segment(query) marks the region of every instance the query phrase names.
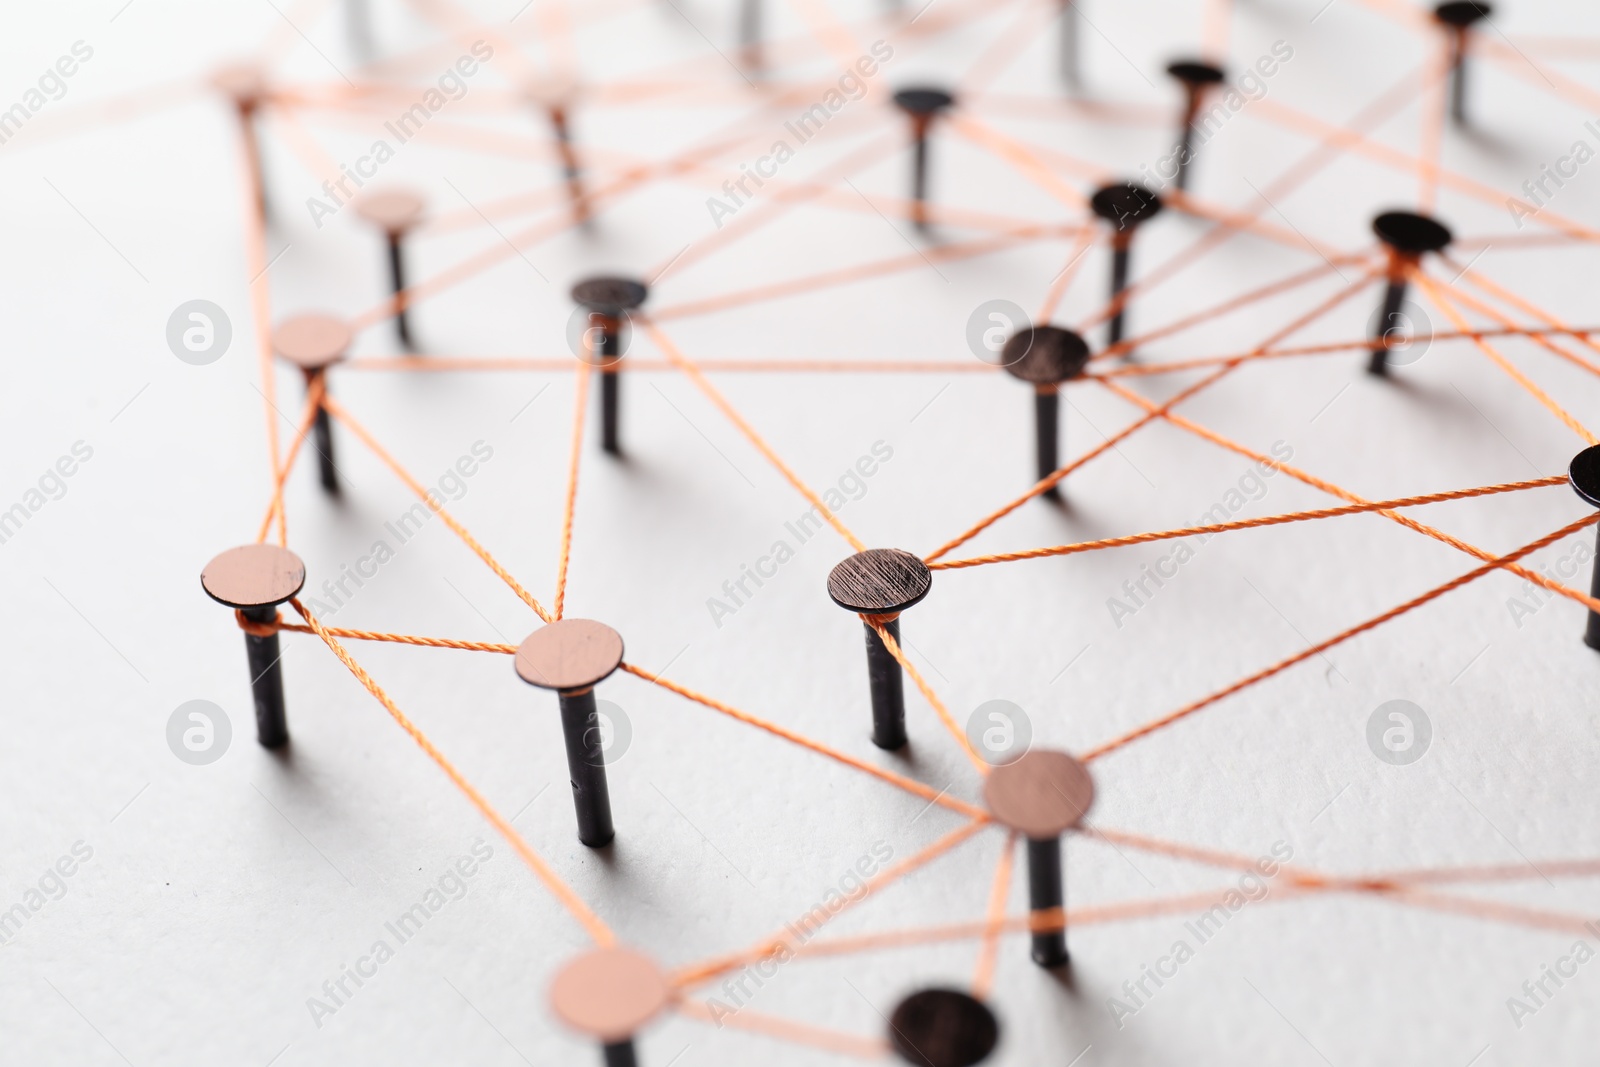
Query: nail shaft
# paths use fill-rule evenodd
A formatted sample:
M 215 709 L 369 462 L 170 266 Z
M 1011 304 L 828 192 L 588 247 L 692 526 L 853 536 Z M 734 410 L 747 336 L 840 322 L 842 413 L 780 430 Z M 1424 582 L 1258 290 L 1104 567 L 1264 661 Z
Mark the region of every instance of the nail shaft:
M 603 359 L 600 377 L 601 423 L 602 448 L 611 455 L 620 455 L 620 376 L 615 360 L 622 355 L 620 323 L 605 316 L 591 315 L 591 322 L 598 325 L 601 331 L 600 355 Z
M 897 750 L 907 743 L 905 718 L 902 669 L 874 628 L 869 625 L 865 627 L 870 690 L 873 713 L 873 741 L 878 747 L 888 750 Z M 883 623 L 884 630 L 899 644 L 900 638 L 898 619 Z
M 387 236 L 392 293 L 397 298 L 406 290 L 406 276 L 402 238 L 400 234 L 390 232 Z M 402 299 L 399 304 L 395 317 L 397 333 L 402 345 L 407 352 L 415 351 L 410 329 L 409 310 L 406 302 Z
M 1376 327 L 1374 338 L 1375 344 L 1370 354 L 1368 372 L 1377 375 L 1386 375 L 1388 371 L 1387 350 L 1387 339 L 1391 332 L 1397 330 L 1408 288 L 1404 276 L 1390 279 L 1387 285 L 1380 319 Z
M 638 1063 L 633 1039 L 628 1039 L 623 1041 L 605 1044 L 603 1050 L 605 1067 L 637 1067 Z
M 246 633 L 245 638 L 258 733 L 258 742 L 268 749 L 282 747 L 289 740 L 284 702 L 280 644 L 278 635 L 262 636 Z M 253 623 L 272 623 L 278 615 L 274 605 L 242 610 L 243 615 Z
M 330 416 L 325 407 L 319 405 L 314 418 L 313 427 L 313 438 L 318 454 L 320 482 L 324 490 L 331 495 L 338 495 L 340 488 L 333 456 L 333 442 Z M 314 374 L 308 374 L 307 379 L 308 389 L 314 379 Z
M 1591 609 L 1588 613 L 1584 641 L 1590 647 L 1600 651 L 1600 615 Z M 1592 574 L 1590 596 L 1600 600 L 1600 530 L 1597 530 L 1596 546 L 1597 550 L 1596 559 Z
M 1027 857 L 1030 909 L 1035 913 L 1057 909 L 1064 909 L 1065 895 L 1060 837 L 1041 840 L 1029 839 L 1027 843 Z M 1068 962 L 1064 924 L 1061 930 L 1036 932 L 1032 936 L 1032 958 L 1041 967 L 1057 967 Z
M 1130 243 L 1126 235 L 1119 234 L 1114 240 L 1113 247 L 1110 290 L 1110 297 L 1114 303 L 1119 301 L 1127 286 L 1130 264 Z M 1122 341 L 1124 334 L 1126 303 L 1119 303 L 1108 325 L 1108 347 L 1117 345 Z
M 570 780 L 576 811 L 580 841 L 588 847 L 601 847 L 612 842 L 614 831 L 601 736 L 593 689 L 577 693 L 559 693 L 559 702 Z
M 1058 448 L 1060 413 L 1059 393 L 1054 386 L 1038 386 L 1035 393 L 1036 437 L 1036 447 L 1038 479 L 1042 480 L 1055 472 L 1059 466 Z M 1056 486 L 1049 491 L 1051 495 L 1059 495 Z

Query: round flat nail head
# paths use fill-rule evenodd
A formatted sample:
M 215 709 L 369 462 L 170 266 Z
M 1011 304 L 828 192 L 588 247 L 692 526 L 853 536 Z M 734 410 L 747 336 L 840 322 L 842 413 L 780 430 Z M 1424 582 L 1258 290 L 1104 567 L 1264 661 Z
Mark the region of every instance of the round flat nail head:
M 971 1067 L 982 1062 L 994 1051 L 999 1039 L 999 1024 L 993 1013 L 980 1001 L 966 993 L 947 989 L 928 989 L 911 994 L 896 1006 L 889 1019 L 889 1040 L 896 1053 L 906 1062 L 924 1067 Z
M 237 609 L 261 608 L 281 604 L 298 594 L 306 580 L 306 569 L 299 557 L 288 549 L 268 544 L 253 544 L 230 549 L 214 557 L 202 570 L 201 581 L 205 592 L 216 601 Z
M 1093 194 L 1090 200 L 1091 209 L 1100 218 L 1122 225 L 1144 223 L 1162 211 L 1163 203 L 1159 195 L 1145 186 L 1132 182 L 1123 182 L 1102 187 Z
M 586 279 L 575 284 L 571 291 L 572 301 L 592 312 L 615 315 L 636 309 L 644 303 L 648 295 L 648 286 L 635 280 L 619 277 L 604 276 Z
M 573 80 L 557 76 L 533 78 L 522 84 L 521 91 L 524 100 L 533 105 L 542 109 L 562 108 L 570 104 L 576 94 L 577 86 Z
M 277 354 L 307 371 L 321 370 L 343 358 L 354 338 L 350 329 L 344 321 L 325 314 L 305 314 L 286 319 L 277 326 L 272 335 L 272 345 Z
M 550 988 L 550 1003 L 555 1014 L 566 1026 L 608 1044 L 630 1039 L 665 1009 L 671 998 L 671 988 L 666 975 L 653 960 L 631 949 L 614 947 L 595 950 L 571 960 L 558 972 Z
M 1481 0 L 1449 0 L 1436 6 L 1434 12 L 1435 19 L 1442 24 L 1455 28 L 1465 28 L 1493 14 L 1492 5 Z
M 1577 454 L 1570 463 L 1569 470 L 1570 484 L 1579 497 L 1592 506 L 1600 509 L 1600 444 L 1586 448 Z
M 1399 252 L 1414 255 L 1440 251 L 1452 242 L 1453 236 L 1449 229 L 1431 217 L 1409 212 L 1393 211 L 1380 214 L 1374 220 L 1372 226 L 1374 232 L 1383 242 Z
M 425 209 L 425 202 L 422 196 L 410 190 L 395 188 L 372 192 L 356 202 L 355 207 L 358 214 L 368 222 L 393 235 L 403 234 L 419 222 Z
M 1030 750 L 1014 762 L 993 768 L 984 784 L 984 800 L 992 816 L 1003 825 L 1035 841 L 1052 839 L 1079 825 L 1093 804 L 1095 789 L 1091 775 L 1082 763 L 1067 753 L 1053 750 Z
M 530 634 L 519 647 L 515 657 L 515 667 L 519 676 L 530 685 L 560 692 L 575 692 L 589 689 L 616 671 L 622 663 L 624 648 L 620 634 L 608 626 L 592 620 L 567 618 L 548 624 Z
M 241 106 L 254 107 L 267 95 L 267 76 L 263 67 L 249 62 L 238 62 L 223 67 L 212 73 L 211 84 L 221 93 L 229 97 Z
M 1002 347 L 1001 360 L 1007 372 L 1020 380 L 1038 385 L 1058 384 L 1080 376 L 1089 359 L 1090 350 L 1083 338 L 1070 330 L 1048 325 L 1022 329 L 1013 334 Z
M 881 615 L 899 613 L 921 601 L 930 592 L 932 576 L 929 567 L 916 555 L 900 549 L 869 549 L 847 558 L 833 568 L 827 582 L 829 596 L 839 606 L 860 614 Z
M 926 87 L 912 87 L 896 91 L 893 96 L 893 102 L 900 109 L 913 116 L 932 116 L 953 106 L 956 98 L 950 93 L 941 89 Z
M 1225 73 L 1221 67 L 1200 60 L 1179 60 L 1169 64 L 1166 69 L 1168 74 L 1186 86 L 1195 88 L 1220 84 L 1225 79 Z

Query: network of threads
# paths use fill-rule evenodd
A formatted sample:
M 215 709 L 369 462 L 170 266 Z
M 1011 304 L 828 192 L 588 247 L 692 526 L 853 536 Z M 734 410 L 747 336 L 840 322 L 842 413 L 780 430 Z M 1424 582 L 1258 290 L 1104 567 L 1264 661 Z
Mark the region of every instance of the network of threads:
M 1072 388 L 1101 389 L 1137 407 L 1144 414 L 923 557 L 932 570 L 970 568 L 1372 512 L 1474 558 L 1472 570 L 1078 755 L 1089 764 L 1272 676 L 1500 569 L 1595 611 L 1600 602 L 1521 564 L 1527 556 L 1599 520 L 1589 515 L 1505 554 L 1492 553 L 1403 514 L 1421 505 L 1565 486 L 1564 475 L 1373 501 L 1221 435 L 1175 409 L 1241 368 L 1265 361 L 1364 352 L 1372 341 L 1290 346 L 1282 342 L 1386 278 L 1412 282 L 1451 323 L 1434 341 L 1466 341 L 1590 446 L 1596 437 L 1495 346 L 1498 339 L 1524 337 L 1561 360 L 1600 377 L 1592 331 L 1573 327 L 1445 254 L 1422 262 L 1373 251 L 1325 254 L 1326 265 L 1292 275 L 1096 353 Z M 894 273 L 922 262 L 971 257 L 1046 237 L 1073 241 L 1068 264 L 1053 281 L 1035 321 L 1050 322 L 1076 278 L 1084 252 L 1111 234 L 1090 215 L 1086 194 L 1056 175 L 1086 170 L 1080 161 L 1002 133 L 960 107 L 938 118 L 950 131 L 1007 163 L 1084 219 L 1078 226 L 1026 224 L 967 210 L 878 198 L 883 210 L 911 220 L 923 213 L 997 232 L 988 237 L 630 316 L 664 358 L 627 357 L 623 370 L 679 372 L 698 389 L 856 552 L 867 547 L 710 381 L 707 372 L 834 373 L 993 372 L 989 366 L 886 361 L 695 361 L 665 331 L 673 321 Z M 1335 497 L 1339 506 L 1002 553 L 950 559 L 962 546 L 1143 428 L 1159 424 L 1176 428 Z M 576 384 L 555 589 L 547 609 L 314 377 L 287 450 L 276 427 L 267 247 L 256 158 L 241 138 L 242 202 L 272 477 L 271 499 L 256 540 L 290 541 L 283 488 L 320 409 L 366 447 L 546 624 L 564 617 L 589 387 L 597 370 L 585 361 L 407 357 L 401 370 L 575 370 Z M 1257 102 L 1262 116 L 1312 137 L 1318 148 L 1269 190 L 1284 193 L 1350 153 L 1417 175 L 1419 211 L 1431 211 L 1441 188 L 1498 204 L 1504 194 L 1442 167 L 1451 45 L 1428 11 L 1393 0 L 1360 1 L 1414 32 L 1433 49 L 1424 75 L 1381 97 L 1348 127 L 1331 125 L 1273 99 Z M 694 1019 L 714 1018 L 695 988 L 781 950 L 805 959 L 964 939 L 979 943 L 971 990 L 981 999 L 991 990 L 1002 936 L 1206 909 L 1222 900 L 1221 892 L 1020 915 L 1006 914 L 1016 843 L 1014 832 L 995 869 L 985 916 L 975 920 L 796 943 L 786 927 L 741 949 L 674 968 L 675 1010 Z M 327 627 L 295 598 L 300 623 L 238 621 L 249 634 L 308 633 L 323 642 L 517 852 L 542 884 L 601 947 L 617 941 L 609 926 L 431 742 L 348 651 L 345 641 L 375 641 L 512 656 L 514 645 Z M 1544 929 L 1583 931 L 1581 917 L 1452 894 L 1438 887 L 1527 878 L 1526 867 L 1467 867 L 1342 875 L 1291 865 L 1281 872 L 1282 892 L 1292 897 L 1334 892 L 1370 894 L 1407 905 Z M 622 669 L 671 693 L 960 815 L 963 825 L 868 879 L 863 900 L 997 825 L 982 808 L 626 662 Z M 701 150 L 626 168 L 590 188 L 567 181 L 572 210 L 489 249 L 350 318 L 354 330 L 367 330 L 501 262 L 523 245 L 562 231 L 656 180 L 702 168 L 714 152 Z M 1118 354 L 1325 279 L 1343 265 L 1361 271 L 1347 286 L 1256 345 L 1232 354 L 1166 363 L 1118 363 Z M 1228 211 L 1183 192 L 1171 192 L 1166 205 L 1215 224 L 1190 248 L 1154 269 L 1082 326 L 1094 327 L 1237 232 L 1304 248 L 1305 239 L 1246 211 Z M 848 1034 L 744 1009 L 720 1023 L 847 1054 L 879 1056 L 889 1048 L 881 1038 Z M 836 185 L 879 153 L 847 157 L 755 220 L 720 231 L 695 248 L 696 259 L 760 229 L 802 201 L 835 204 Z M 1229 871 L 1250 871 L 1255 859 L 1102 826 L 1092 832 L 1114 845 Z M 765 45 L 765 56 L 801 55 L 811 46 L 846 62 L 850 30 L 819 0 L 794 0 L 808 27 L 806 39 Z M 965 86 L 986 83 L 1030 43 L 1050 5 L 1026 5 L 966 74 Z M 496 27 L 476 25 L 449 0 L 419 0 L 415 7 L 451 36 L 494 40 L 498 57 L 531 78 L 540 73 Z M 947 706 L 878 617 L 864 616 L 981 777 L 988 769 Z M 1426 105 L 1415 157 L 1383 145 L 1363 132 L 1418 99 Z M 539 34 L 569 63 L 574 25 L 586 17 L 578 5 L 535 3 Z M 936 36 L 989 13 L 987 3 L 948 3 L 904 31 Z M 1126 388 L 1123 379 L 1198 370 L 1209 373 L 1160 404 Z M 1226 55 L 1233 0 L 1196 0 L 1204 13 L 1204 54 Z M 1472 56 L 1527 79 L 1510 42 L 1476 40 Z M 1600 234 L 1545 208 L 1537 217 L 1557 241 L 1594 241 Z M 1600 94 L 1562 75 L 1542 76 L 1538 88 L 1593 108 Z M 296 132 L 289 145 L 315 173 L 337 172 L 310 139 Z M 1600 875 L 1600 858 L 1543 863 L 1546 876 Z M 334 374 L 397 368 L 395 359 L 346 360 Z M 328 0 L 307 0 L 289 11 L 290 26 L 317 15 Z M 583 151 L 562 139 L 558 150 L 571 176 Z M 259 104 L 268 111 L 294 90 L 274 85 Z M 608 85 L 617 98 L 650 91 L 646 84 Z M 278 55 L 295 40 L 282 33 L 266 53 Z M 1474 328 L 1469 312 L 1494 325 Z

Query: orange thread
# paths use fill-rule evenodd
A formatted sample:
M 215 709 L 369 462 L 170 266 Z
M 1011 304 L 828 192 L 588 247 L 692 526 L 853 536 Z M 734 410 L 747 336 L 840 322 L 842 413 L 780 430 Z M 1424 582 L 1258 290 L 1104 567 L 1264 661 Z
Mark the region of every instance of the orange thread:
M 903 651 L 880 617 L 861 615 L 863 622 L 872 628 L 891 655 L 914 682 L 925 698 L 933 708 L 946 728 L 958 741 L 976 769 L 983 775 L 989 774 L 989 766 L 976 752 L 943 703 L 905 655 Z
M 956 799 L 914 780 L 880 768 L 726 704 L 630 664 L 622 663 L 622 669 L 634 675 L 704 706 L 876 777 L 924 799 L 978 820 L 988 820 L 987 811 Z
M 591 367 L 587 361 L 580 360 L 578 366 L 571 443 L 568 485 L 562 519 L 557 581 L 554 603 L 554 618 L 558 620 L 563 616 L 579 471 L 581 448 Z
M 1342 507 L 1290 513 L 1226 523 L 1131 535 L 1045 548 L 931 563 L 930 569 L 954 569 L 997 563 L 1061 556 L 1116 547 L 1123 547 L 1156 541 L 1364 513 L 1564 484 L 1569 480 L 1564 474 L 1525 482 L 1508 483 Z
M 641 324 L 656 343 L 673 363 L 679 367 L 745 436 L 815 508 L 819 513 L 857 552 L 865 551 L 866 547 L 837 517 L 824 503 L 776 454 L 772 449 L 709 382 L 694 363 L 684 356 L 651 319 L 641 318 Z
M 330 413 L 348 428 L 440 518 L 487 565 L 546 623 L 553 621 L 551 617 L 531 594 L 525 589 L 444 509 L 435 496 L 414 479 L 341 405 L 329 398 L 324 398 L 324 405 Z
M 1006 906 L 1018 834 L 1014 831 L 1008 834 L 992 884 L 982 945 L 972 983 L 972 995 L 981 1001 L 987 999 L 990 990 L 997 961 L 1000 936 L 1004 928 Z
M 546 887 L 585 929 L 596 943 L 603 947 L 613 945 L 616 939 L 611 931 L 555 873 L 521 836 L 456 769 L 421 731 L 404 715 L 387 694 L 305 607 L 296 598 L 289 601 L 308 625 L 361 683 L 384 707 L 395 721 L 423 750 L 507 841 Z
M 1361 623 L 1227 687 L 1093 749 L 1082 757 L 1087 763 L 1189 716 L 1202 709 L 1343 642 L 1385 623 L 1449 592 L 1563 538 L 1600 520 L 1600 512 L 1588 516 L 1557 531 L 1441 585 L 1392 609 Z

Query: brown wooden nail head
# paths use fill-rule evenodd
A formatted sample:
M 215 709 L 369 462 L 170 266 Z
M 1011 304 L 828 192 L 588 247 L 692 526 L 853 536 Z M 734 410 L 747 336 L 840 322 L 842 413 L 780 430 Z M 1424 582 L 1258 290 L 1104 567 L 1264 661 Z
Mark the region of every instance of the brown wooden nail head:
M 305 582 L 306 569 L 299 557 L 288 549 L 268 544 L 255 544 L 232 548 L 213 558 L 202 571 L 201 580 L 205 592 L 220 603 L 240 610 L 269 607 L 283 603 L 299 593 Z
M 608 1044 L 628 1040 L 661 1013 L 672 999 L 672 989 L 665 973 L 653 960 L 632 949 L 612 947 L 593 950 L 570 961 L 558 972 L 550 988 L 550 1003 L 555 1014 L 566 1026 Z
M 1052 839 L 1080 824 L 1093 804 L 1095 787 L 1089 772 L 1081 762 L 1065 752 L 1033 749 L 1011 764 L 995 767 L 987 777 L 984 789 L 985 804 L 997 821 L 1031 839 Z

